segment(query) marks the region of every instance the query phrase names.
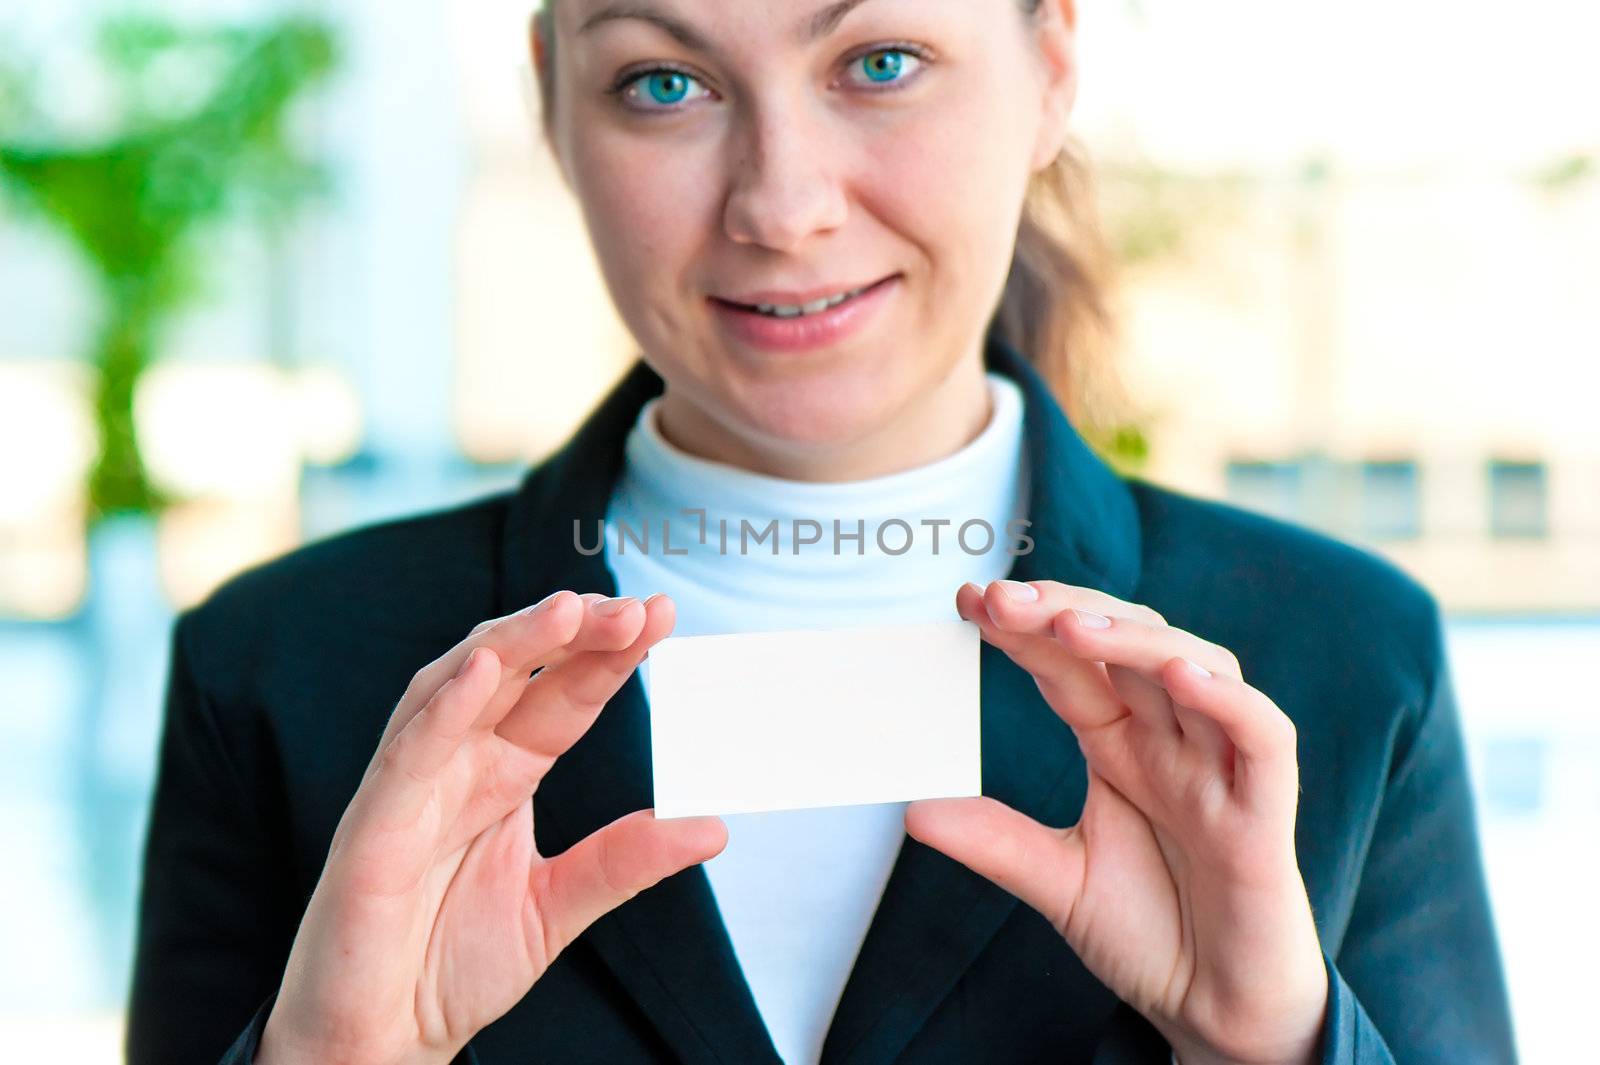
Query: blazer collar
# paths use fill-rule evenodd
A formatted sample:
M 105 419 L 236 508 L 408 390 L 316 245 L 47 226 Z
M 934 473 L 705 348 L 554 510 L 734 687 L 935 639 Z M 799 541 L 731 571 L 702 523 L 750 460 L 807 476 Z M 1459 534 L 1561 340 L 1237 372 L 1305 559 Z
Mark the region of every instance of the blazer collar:
M 894 1060 L 1018 903 L 1011 894 L 906 836 L 833 1018 L 822 1053 L 823 1065 L 861 1065 Z M 778 1060 L 738 964 L 704 871 L 697 865 L 652 887 L 596 922 L 585 936 L 675 1052 L 688 1062 L 774 1062 Z M 1017 556 L 1010 574 L 1015 580 L 1052 579 L 1129 598 L 1137 582 L 1141 547 L 1138 514 L 1127 484 L 1090 449 L 1068 421 L 1043 378 L 1015 348 L 991 332 L 985 344 L 985 365 L 1018 381 L 1024 396 L 1024 438 L 1030 462 L 1032 553 Z M 510 501 L 503 539 L 499 613 L 506 614 L 561 588 L 616 594 L 615 579 L 599 554 L 587 558 L 574 548 L 574 521 L 590 542 L 624 462 L 624 442 L 644 401 L 664 390 L 663 380 L 641 359 L 634 364 L 558 451 L 531 471 Z M 1078 818 L 1085 787 L 1083 762 L 1072 734 L 1042 699 L 1031 676 L 986 642 L 980 651 L 982 791 L 1050 825 L 1065 826 Z M 648 710 L 638 675 L 633 674 L 579 742 L 553 766 L 535 797 L 537 839 L 542 853 L 556 853 L 626 813 L 653 805 Z

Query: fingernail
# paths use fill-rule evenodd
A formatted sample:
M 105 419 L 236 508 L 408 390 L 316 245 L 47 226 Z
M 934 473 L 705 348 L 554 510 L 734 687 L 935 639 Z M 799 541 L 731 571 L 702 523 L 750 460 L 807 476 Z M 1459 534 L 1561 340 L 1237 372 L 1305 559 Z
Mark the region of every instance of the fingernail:
M 1080 624 L 1086 628 L 1103 629 L 1110 627 L 1111 622 L 1108 617 L 1094 612 L 1076 608 L 1072 608 Z
M 998 581 L 1000 587 L 1008 597 L 1015 601 L 1022 602 L 1036 601 L 1039 597 L 1038 589 L 1029 584 L 1007 579 Z
M 471 669 L 473 664 L 478 656 L 479 648 L 474 648 L 463 660 L 458 667 L 453 679 L 458 679 L 465 675 Z
M 663 593 L 658 592 L 650 594 L 643 602 L 646 607 L 655 600 L 661 597 Z
M 1197 676 L 1208 678 L 1212 676 L 1211 672 L 1193 661 L 1184 657 L 1183 661 L 1187 669 Z
M 593 612 L 598 616 L 613 616 L 619 613 L 631 603 L 637 600 L 633 597 L 618 597 L 601 600 L 595 603 L 592 608 Z
M 549 608 L 558 596 L 562 594 L 560 590 L 551 593 L 544 598 L 533 605 L 524 609 L 523 614 L 532 614 L 537 613 Z

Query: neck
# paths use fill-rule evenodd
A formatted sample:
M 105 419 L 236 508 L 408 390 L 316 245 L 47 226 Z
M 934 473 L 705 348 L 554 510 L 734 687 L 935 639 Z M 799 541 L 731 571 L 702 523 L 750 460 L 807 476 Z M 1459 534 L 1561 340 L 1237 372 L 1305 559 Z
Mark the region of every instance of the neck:
M 817 483 L 863 480 L 887 475 L 929 464 L 960 450 L 979 436 L 993 415 L 982 358 L 966 359 L 930 392 L 916 398 L 887 423 L 864 436 L 846 442 L 806 445 L 739 431 L 712 417 L 667 385 L 658 408 L 657 427 L 663 438 L 678 449 L 700 458 L 720 462 L 766 476 Z

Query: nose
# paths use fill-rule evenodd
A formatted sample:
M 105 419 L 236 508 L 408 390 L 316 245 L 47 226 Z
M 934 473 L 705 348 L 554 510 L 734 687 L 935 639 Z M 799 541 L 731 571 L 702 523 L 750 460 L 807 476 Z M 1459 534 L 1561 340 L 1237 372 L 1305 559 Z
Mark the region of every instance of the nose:
M 770 108 L 765 115 L 752 115 L 741 125 L 724 219 L 726 232 L 735 243 L 761 245 L 777 251 L 792 251 L 812 235 L 843 226 L 848 205 L 837 156 L 819 126 L 803 120 L 794 108 Z

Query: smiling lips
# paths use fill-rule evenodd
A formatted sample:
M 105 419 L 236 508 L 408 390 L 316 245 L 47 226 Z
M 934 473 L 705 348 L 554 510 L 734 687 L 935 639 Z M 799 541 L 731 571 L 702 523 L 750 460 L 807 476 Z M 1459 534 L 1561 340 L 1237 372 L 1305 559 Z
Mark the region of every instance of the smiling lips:
M 747 293 L 742 301 L 710 298 L 716 320 L 734 338 L 746 346 L 775 354 L 811 351 L 835 345 L 862 331 L 899 289 L 899 273 L 875 282 L 854 288 L 817 291 L 813 293 L 765 291 Z
M 853 287 L 842 287 L 804 292 L 769 290 L 752 292 L 738 299 L 732 299 L 725 301 L 747 309 L 753 309 L 760 313 L 782 318 L 789 318 L 819 313 L 861 294 L 871 287 L 872 282 Z

